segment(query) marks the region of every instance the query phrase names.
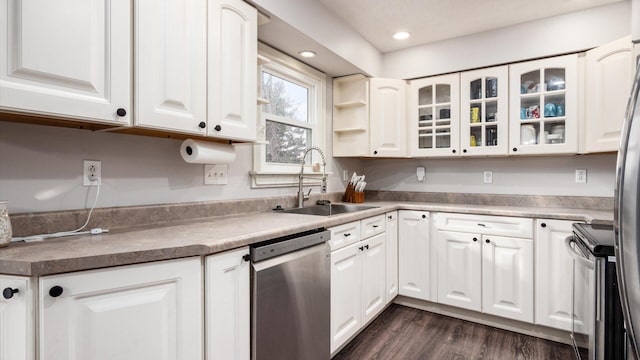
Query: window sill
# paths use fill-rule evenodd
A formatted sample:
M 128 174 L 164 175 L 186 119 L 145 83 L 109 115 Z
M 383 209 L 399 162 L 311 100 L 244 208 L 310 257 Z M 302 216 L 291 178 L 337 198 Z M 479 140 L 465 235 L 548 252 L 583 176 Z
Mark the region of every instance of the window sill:
M 274 172 L 250 171 L 249 173 L 251 177 L 251 188 L 264 188 L 287 187 L 294 187 L 299 185 L 299 172 Z M 322 174 L 321 172 L 305 172 L 305 177 L 303 181 L 303 186 L 320 186 Z M 330 172 L 326 172 L 327 177 L 328 176 L 333 174 Z M 317 178 L 306 177 L 307 176 L 317 176 Z

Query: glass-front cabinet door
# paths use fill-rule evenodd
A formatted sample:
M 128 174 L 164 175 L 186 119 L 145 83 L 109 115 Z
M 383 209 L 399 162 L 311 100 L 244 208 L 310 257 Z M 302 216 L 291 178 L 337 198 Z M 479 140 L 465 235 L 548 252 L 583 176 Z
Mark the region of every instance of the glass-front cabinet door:
M 410 128 L 408 134 L 411 146 L 410 156 L 455 156 L 459 154 L 459 74 L 446 75 L 415 80 L 411 81 L 409 87 L 409 107 L 408 112 Z
M 577 80 L 578 56 L 575 54 L 510 65 L 510 154 L 517 155 L 523 154 L 578 153 L 578 114 L 577 97 L 578 87 Z
M 482 155 L 508 155 L 508 65 L 490 68 L 465 72 L 460 75 L 461 92 L 460 137 L 460 150 L 463 156 Z

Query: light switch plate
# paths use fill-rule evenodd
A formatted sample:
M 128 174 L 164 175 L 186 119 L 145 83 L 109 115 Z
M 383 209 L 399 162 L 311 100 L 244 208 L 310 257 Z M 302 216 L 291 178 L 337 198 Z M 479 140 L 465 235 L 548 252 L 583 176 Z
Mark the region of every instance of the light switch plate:
M 228 181 L 227 177 L 228 165 L 204 165 L 204 185 L 227 185 Z

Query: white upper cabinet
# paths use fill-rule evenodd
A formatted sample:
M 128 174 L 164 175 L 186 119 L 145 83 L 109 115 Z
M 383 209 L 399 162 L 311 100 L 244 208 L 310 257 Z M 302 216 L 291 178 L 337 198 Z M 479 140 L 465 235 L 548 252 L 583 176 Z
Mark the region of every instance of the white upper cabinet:
M 369 142 L 369 79 L 362 74 L 353 75 L 334 79 L 333 84 L 333 155 L 337 157 L 360 156 L 368 156 L 370 151 Z
M 410 147 L 409 154 L 414 157 L 429 156 L 454 156 L 459 154 L 459 125 L 460 121 L 459 110 L 460 105 L 459 98 L 459 73 L 410 81 L 409 87 L 408 118 L 409 129 L 408 133 Z
M 208 135 L 234 140 L 255 141 L 256 137 L 256 120 L 257 79 L 256 75 L 257 61 L 257 10 L 241 0 L 208 0 L 208 117 L 207 131 Z
M 578 149 L 578 55 L 574 54 L 514 64 L 509 66 L 510 78 L 509 142 L 511 155 L 577 153 Z
M 136 40 L 135 67 L 135 113 L 134 122 L 136 126 L 202 135 L 206 135 L 207 105 L 206 99 L 207 93 L 206 75 L 207 71 L 207 48 L 206 37 L 207 31 L 206 0 L 136 0 L 135 5 L 135 36 Z
M 131 0 L 61 0 L 57 1 L 37 0 L 2 1 L 0 8 L 0 99 L 0 108 L 15 111 L 23 111 L 40 114 L 75 118 L 90 121 L 125 126 L 130 124 L 131 100 Z
M 585 152 L 590 153 L 595 152 L 618 151 L 620 139 L 627 103 L 629 98 L 635 70 L 633 47 L 630 36 L 615 41 L 601 46 L 586 52 L 585 117 Z
M 406 84 L 404 80 L 371 78 L 370 83 L 370 119 L 369 123 L 370 131 L 370 154 L 379 157 L 402 157 L 407 155 L 406 134 Z
M 460 74 L 461 92 L 460 135 L 461 156 L 484 155 L 508 155 L 508 66 L 501 66 L 479 70 L 464 72 Z
M 35 333 L 34 328 L 35 324 L 34 313 L 35 292 L 32 286 L 32 280 L 27 277 L 23 277 L 0 275 L 0 291 L 2 294 L 0 297 L 0 360 L 35 360 Z

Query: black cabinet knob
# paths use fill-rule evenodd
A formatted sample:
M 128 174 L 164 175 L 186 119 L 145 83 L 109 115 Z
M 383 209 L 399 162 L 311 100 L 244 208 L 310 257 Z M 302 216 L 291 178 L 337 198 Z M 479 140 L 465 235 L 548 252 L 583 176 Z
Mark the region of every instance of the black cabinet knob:
M 389 220 L 392 220 L 393 218 L 392 214 L 391 216 L 390 214 L 388 217 Z
M 456 151 L 455 148 L 454 150 L 453 148 L 452 153 L 454 153 L 455 155 Z
M 374 225 L 372 226 L 374 229 L 379 227 L 379 225 Z
M 376 155 L 378 154 L 378 153 L 377 149 L 376 151 L 373 152 L 375 156 Z
M 63 288 L 59 286 L 53 286 L 49 291 L 49 295 L 52 297 L 59 297 L 63 292 Z
M 242 259 L 244 259 L 242 260 L 246 262 L 250 261 L 250 256 L 249 254 L 245 254 L 246 255 L 243 255 Z
M 463 149 L 463 151 L 462 149 L 463 153 L 467 153 L 467 149 Z
M 2 293 L 4 298 L 8 300 L 9 299 L 11 299 L 14 295 L 15 294 L 19 292 L 19 290 L 17 289 L 13 289 L 9 287 L 8 287 L 4 289 Z
M 343 234 L 345 236 L 343 237 L 347 237 L 351 236 L 351 233 L 347 233 Z
M 364 245 L 365 249 L 369 249 L 369 245 L 365 245 L 365 247 Z
M 485 242 L 487 243 L 491 243 L 490 239 L 486 239 Z
M 548 227 L 547 226 L 547 224 L 545 223 L 541 223 L 541 227 L 544 228 Z
M 515 151 L 513 152 L 517 152 L 518 149 L 515 147 L 511 150 Z
M 426 217 L 425 213 L 424 215 L 423 213 L 422 218 L 425 219 Z
M 206 127 L 206 123 L 204 122 L 200 122 L 198 126 L 203 129 Z
M 359 250 L 362 251 L 364 250 L 364 247 L 360 246 L 362 247 L 359 247 Z
M 214 128 L 215 131 L 221 131 L 222 129 L 221 125 L 216 125 Z
M 116 113 L 119 117 L 123 117 L 126 116 L 127 112 L 124 108 L 118 108 L 116 112 Z
M 474 242 L 478 241 L 478 240 L 475 236 L 473 239 Z

